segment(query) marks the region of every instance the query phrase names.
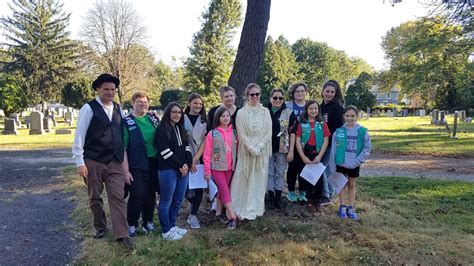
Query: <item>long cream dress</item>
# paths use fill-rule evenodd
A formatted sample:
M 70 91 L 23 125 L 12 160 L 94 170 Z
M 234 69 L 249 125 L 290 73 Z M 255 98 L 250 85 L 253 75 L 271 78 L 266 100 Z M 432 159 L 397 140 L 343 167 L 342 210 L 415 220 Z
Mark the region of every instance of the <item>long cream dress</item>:
M 269 110 L 260 104 L 255 107 L 246 106 L 238 111 L 236 119 L 236 124 L 238 139 L 239 140 L 237 158 L 237 163 L 231 184 L 231 191 L 232 207 L 239 219 L 255 220 L 257 216 L 263 215 L 265 210 L 264 201 L 268 176 L 268 164 L 271 151 L 272 122 Z M 260 146 L 260 155 L 256 157 L 251 154 L 248 148 L 253 145 L 253 147 Z

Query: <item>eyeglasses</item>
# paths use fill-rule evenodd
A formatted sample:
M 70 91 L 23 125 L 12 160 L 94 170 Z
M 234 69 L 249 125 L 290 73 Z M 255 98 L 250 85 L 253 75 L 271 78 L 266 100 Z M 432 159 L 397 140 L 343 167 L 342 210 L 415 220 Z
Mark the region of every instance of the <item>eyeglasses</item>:
M 182 111 L 178 111 L 174 110 L 170 112 L 173 114 L 177 114 L 181 115 L 183 112 Z
M 282 97 L 278 97 L 274 96 L 274 97 L 271 98 L 276 101 L 276 100 L 280 100 L 281 101 L 285 99 Z
M 249 93 L 249 96 L 252 97 L 259 97 L 260 95 L 260 93 Z
M 295 89 L 294 94 L 300 93 L 304 93 L 307 91 L 305 90 L 296 90 Z

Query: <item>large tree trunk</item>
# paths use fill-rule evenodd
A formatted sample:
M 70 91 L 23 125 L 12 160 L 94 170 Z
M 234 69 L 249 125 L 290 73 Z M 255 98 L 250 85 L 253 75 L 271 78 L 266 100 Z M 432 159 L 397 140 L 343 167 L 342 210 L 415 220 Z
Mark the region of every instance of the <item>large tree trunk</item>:
M 236 57 L 231 75 L 227 83 L 235 89 L 237 94 L 236 105 L 241 106 L 243 100 L 242 96 L 245 88 L 248 84 L 256 81 L 261 64 L 263 60 L 264 45 L 270 16 L 270 12 L 271 0 L 248 0 L 245 19 Z

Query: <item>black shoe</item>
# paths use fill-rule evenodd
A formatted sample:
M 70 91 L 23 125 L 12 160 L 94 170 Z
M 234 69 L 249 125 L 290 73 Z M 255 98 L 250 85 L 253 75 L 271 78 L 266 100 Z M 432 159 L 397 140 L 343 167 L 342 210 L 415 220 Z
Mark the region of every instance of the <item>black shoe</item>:
M 323 206 L 330 204 L 331 202 L 330 198 L 324 197 L 323 197 L 319 200 L 319 204 Z
M 98 230 L 93 237 L 95 239 L 99 239 L 103 238 L 106 234 L 107 230 Z
M 117 239 L 117 240 L 122 246 L 128 250 L 134 250 L 134 245 L 132 241 L 129 237 L 125 237 L 123 238 Z
M 281 209 L 282 208 L 281 203 L 281 199 L 282 191 L 280 190 L 275 190 L 275 199 L 274 204 L 275 202 L 275 206 L 277 209 Z
M 274 203 L 275 201 L 275 192 L 273 191 L 268 190 L 268 208 L 270 209 L 274 209 L 275 207 Z

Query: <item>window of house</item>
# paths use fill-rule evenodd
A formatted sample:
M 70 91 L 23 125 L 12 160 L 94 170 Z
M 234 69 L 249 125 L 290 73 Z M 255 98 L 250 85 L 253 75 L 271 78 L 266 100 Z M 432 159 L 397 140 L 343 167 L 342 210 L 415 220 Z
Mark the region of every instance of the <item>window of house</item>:
M 391 93 L 386 93 L 386 99 L 391 99 Z

